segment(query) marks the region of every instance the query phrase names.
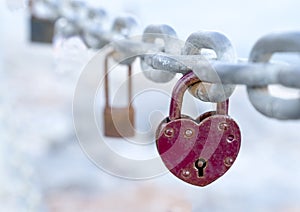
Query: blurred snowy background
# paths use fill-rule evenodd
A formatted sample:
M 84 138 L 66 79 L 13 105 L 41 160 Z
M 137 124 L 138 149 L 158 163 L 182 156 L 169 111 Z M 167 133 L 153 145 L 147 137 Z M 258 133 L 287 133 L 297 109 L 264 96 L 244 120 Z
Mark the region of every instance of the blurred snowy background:
M 51 45 L 33 44 L 29 42 L 29 13 L 22 0 L 1 0 L 0 15 L 0 118 L 0 211 L 173 211 L 300 211 L 300 142 L 299 133 L 300 121 L 279 121 L 266 118 L 255 111 L 249 102 L 244 87 L 239 87 L 232 97 L 230 113 L 238 122 L 242 131 L 242 147 L 236 163 L 226 175 L 206 188 L 197 188 L 184 183 L 169 174 L 145 181 L 136 181 L 126 180 L 109 175 L 95 166 L 82 151 L 76 139 L 72 116 L 72 102 L 77 80 L 83 68 L 95 53 L 82 46 L 77 46 L 76 55 L 80 59 L 75 62 L 55 59 L 58 54 Z M 236 49 L 238 56 L 244 58 L 248 56 L 254 43 L 262 36 L 268 33 L 281 30 L 300 30 L 299 13 L 300 2 L 295 0 L 261 1 L 256 0 L 245 2 L 235 0 L 221 1 L 202 1 L 188 0 L 184 1 L 132 0 L 94 1 L 90 0 L 89 4 L 103 7 L 112 18 L 124 12 L 135 14 L 140 23 L 137 35 L 149 24 L 169 24 L 176 30 L 180 39 L 185 40 L 191 33 L 202 29 L 221 31 L 229 37 Z M 120 149 L 125 154 L 130 155 L 126 142 L 121 140 Z M 157 97 L 157 93 L 150 93 L 142 98 L 148 101 Z M 58 67 L 65 67 L 72 72 L 65 74 L 57 71 Z M 148 154 L 143 146 L 135 145 L 135 152 L 142 151 Z M 156 157 L 152 144 L 149 156 Z M 169 105 L 159 106 L 166 111 Z M 59 50 L 67 54 L 68 48 Z M 142 106 L 143 99 L 135 103 Z M 69 43 L 72 49 L 74 40 Z M 150 111 L 150 105 L 144 111 Z M 130 157 L 140 157 L 134 154 Z M 148 114 L 139 114 L 146 117 Z M 88 67 L 97 69 L 101 67 Z

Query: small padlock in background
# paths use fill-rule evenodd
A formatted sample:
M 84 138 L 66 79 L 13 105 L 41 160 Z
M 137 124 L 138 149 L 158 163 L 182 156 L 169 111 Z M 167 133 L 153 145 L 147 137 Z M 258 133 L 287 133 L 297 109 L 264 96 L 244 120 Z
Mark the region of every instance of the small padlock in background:
M 127 65 L 128 67 L 128 105 L 124 107 L 114 107 L 110 105 L 109 100 L 109 91 L 108 66 L 109 58 L 113 56 L 113 51 L 106 56 L 104 64 L 105 84 L 105 98 L 104 121 L 104 135 L 110 137 L 131 137 L 135 135 L 134 122 L 135 124 L 134 115 L 134 109 L 131 103 L 132 97 L 132 84 L 131 73 L 132 75 L 131 65 Z
M 41 19 L 34 16 L 31 16 L 30 23 L 30 38 L 31 42 L 47 43 L 51 44 L 53 39 L 54 33 L 54 28 L 55 20 L 53 20 Z
M 36 0 L 31 0 L 30 2 L 29 0 L 30 16 L 30 41 L 32 42 L 45 43 L 51 44 L 53 39 L 54 33 L 54 26 L 56 21 L 58 17 L 58 11 L 56 11 L 55 6 L 51 7 L 47 4 L 44 2 Z
M 171 100 L 169 117 L 162 121 L 157 130 L 156 137 L 156 142 L 158 151 L 164 163 L 173 175 L 186 182 L 198 186 L 205 186 L 213 182 L 226 173 L 233 164 L 236 159 L 240 149 L 241 135 L 240 130 L 237 124 L 232 118 L 228 116 L 228 109 L 229 99 L 223 102 L 217 103 L 217 111 L 207 112 L 195 119 L 189 117 L 181 114 L 181 110 L 184 93 L 188 88 L 196 83 L 202 83 L 192 71 L 182 77 L 174 87 Z

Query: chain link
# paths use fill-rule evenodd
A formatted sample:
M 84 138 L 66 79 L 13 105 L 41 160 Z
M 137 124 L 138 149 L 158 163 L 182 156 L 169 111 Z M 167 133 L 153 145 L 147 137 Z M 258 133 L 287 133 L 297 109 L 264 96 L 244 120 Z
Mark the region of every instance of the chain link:
M 227 37 L 221 33 L 208 31 L 200 31 L 194 33 L 189 36 L 182 50 L 182 55 L 190 55 L 201 54 L 201 49 L 212 49 L 216 54 L 216 59 L 220 61 L 236 63 L 236 55 L 235 50 Z M 236 86 L 231 84 L 222 84 L 220 79 L 216 72 L 212 72 L 215 79 L 218 79 L 216 83 L 206 83 L 204 82 L 195 84 L 190 90 L 195 92 L 191 92 L 195 97 L 207 102 L 223 102 L 231 96 L 234 91 Z M 199 69 L 193 66 L 191 68 L 194 72 Z M 198 76 L 201 80 L 203 79 Z
M 300 119 L 300 97 L 293 99 L 284 99 L 272 96 L 269 92 L 268 85 L 264 86 L 248 86 L 248 92 L 249 98 L 253 106 L 260 112 L 266 116 L 278 119 Z M 283 32 L 279 33 L 275 33 L 267 35 L 260 39 L 254 46 L 250 55 L 249 61 L 257 63 L 267 63 L 271 60 L 272 55 L 278 52 L 300 52 L 300 32 Z M 283 78 L 288 73 L 281 72 L 279 79 Z M 292 75 L 290 75 L 294 77 L 292 84 L 296 83 L 295 82 L 295 78 L 299 80 L 300 78 L 296 78 L 296 75 Z

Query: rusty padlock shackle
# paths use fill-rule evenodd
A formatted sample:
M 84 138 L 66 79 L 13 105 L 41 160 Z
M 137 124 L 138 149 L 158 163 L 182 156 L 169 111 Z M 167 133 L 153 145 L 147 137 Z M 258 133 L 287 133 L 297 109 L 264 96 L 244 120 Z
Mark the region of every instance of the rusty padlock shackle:
M 192 71 L 182 77 L 176 84 L 173 90 L 172 95 L 170 106 L 169 117 L 170 120 L 174 120 L 182 118 L 181 117 L 181 113 L 182 105 L 184 94 L 188 88 L 192 86 L 197 83 L 201 83 L 201 81 Z M 217 114 L 223 115 L 227 115 L 228 111 L 229 99 L 226 100 L 222 102 L 217 102 L 217 111 L 216 109 Z
M 106 107 L 110 107 L 109 99 L 109 80 L 108 76 L 109 64 L 109 60 L 113 55 L 116 52 L 112 51 L 106 55 L 104 62 L 104 73 L 105 77 L 104 81 L 105 87 L 105 105 Z M 132 93 L 132 81 L 131 77 L 132 73 L 132 68 L 131 64 L 129 64 L 127 65 L 128 69 L 128 105 L 131 105 Z

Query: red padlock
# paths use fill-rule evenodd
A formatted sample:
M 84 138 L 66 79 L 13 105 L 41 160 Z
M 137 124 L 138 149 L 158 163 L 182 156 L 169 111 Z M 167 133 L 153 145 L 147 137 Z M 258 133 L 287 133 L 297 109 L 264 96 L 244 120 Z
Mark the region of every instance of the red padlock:
M 186 182 L 198 186 L 205 186 L 213 182 L 226 173 L 233 164 L 236 159 L 239 152 L 241 140 L 241 135 L 240 130 L 237 124 L 232 118 L 228 116 L 228 111 L 229 99 L 223 102 L 217 103 L 217 107 L 216 111 L 206 112 L 195 120 L 187 116 L 181 114 L 182 103 L 184 94 L 188 88 L 196 83 L 201 83 L 200 79 L 192 72 L 183 76 L 174 87 L 171 100 L 169 117 L 164 120 L 157 129 L 156 138 L 157 149 L 164 163 L 173 175 Z

